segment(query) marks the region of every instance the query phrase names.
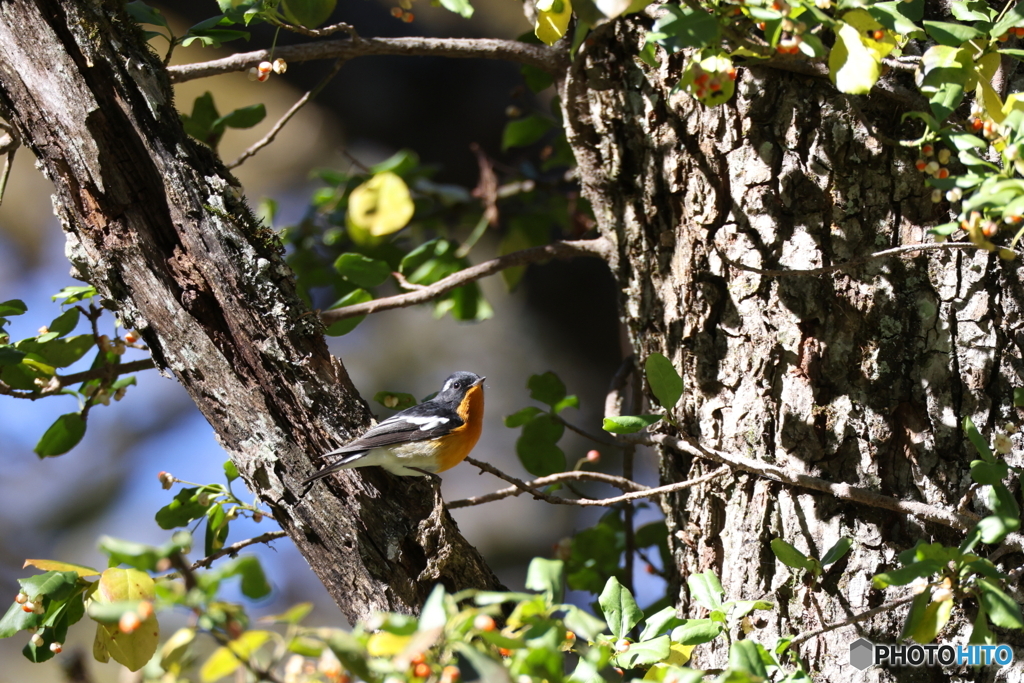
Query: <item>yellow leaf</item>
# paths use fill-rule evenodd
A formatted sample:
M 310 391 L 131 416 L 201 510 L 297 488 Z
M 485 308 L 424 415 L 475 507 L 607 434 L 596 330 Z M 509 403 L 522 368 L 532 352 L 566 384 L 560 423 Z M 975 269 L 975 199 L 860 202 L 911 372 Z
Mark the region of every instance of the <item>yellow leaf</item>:
M 59 572 L 74 571 L 81 577 L 86 577 L 97 576 L 101 573 L 97 570 L 89 567 L 63 562 L 43 559 L 28 559 L 24 561 L 23 568 L 31 566 L 46 571 L 61 571 Z
M 382 237 L 402 229 L 408 224 L 414 213 L 414 205 L 407 186 L 400 176 L 391 172 L 385 172 L 375 175 L 352 192 L 349 199 L 348 214 L 349 225 L 366 232 L 373 237 Z
M 694 645 L 685 645 L 678 643 L 673 643 L 670 647 L 670 652 L 669 656 L 664 662 L 670 665 L 683 666 L 689 661 L 692 652 L 696 646 Z
M 159 626 L 155 615 L 151 615 L 129 634 L 124 633 L 115 625 L 97 624 L 97 631 L 94 643 L 94 655 L 98 661 L 107 661 L 108 656 L 132 671 L 138 671 L 151 659 L 159 643 Z
M 96 591 L 93 597 L 97 601 L 105 603 L 138 600 L 152 600 L 155 595 L 155 587 L 153 579 L 147 573 L 131 568 L 108 568 L 102 572 Z
M 829 56 L 829 65 L 830 77 L 840 91 L 850 94 L 867 94 L 881 75 L 881 60 L 895 48 L 895 40 L 891 32 L 887 31 L 864 10 L 857 9 L 843 14 L 843 22 L 836 33 L 836 42 Z M 869 36 L 877 31 L 882 31 L 881 41 Z
M 559 40 L 566 32 L 572 12 L 572 6 L 570 0 L 538 0 L 537 5 L 537 22 L 535 28 L 535 34 L 541 41 L 550 46 Z
M 367 651 L 371 656 L 380 657 L 388 657 L 396 655 L 403 651 L 410 640 L 410 636 L 401 636 L 384 631 L 381 631 L 370 636 L 366 645 Z
M 166 671 L 180 673 L 182 662 L 189 647 L 194 640 L 196 635 L 195 629 L 183 627 L 173 634 L 161 647 L 160 666 Z
M 1003 111 L 1004 105 L 999 96 L 988 80 L 979 77 L 976 92 L 976 100 L 982 102 L 986 113 L 990 116 L 995 123 L 1002 123 L 1005 118 Z
M 238 638 L 230 642 L 228 646 L 219 647 L 207 660 L 200 669 L 200 680 L 204 683 L 211 683 L 233 673 L 244 660 L 248 660 L 271 636 L 271 632 L 265 631 L 246 631 Z

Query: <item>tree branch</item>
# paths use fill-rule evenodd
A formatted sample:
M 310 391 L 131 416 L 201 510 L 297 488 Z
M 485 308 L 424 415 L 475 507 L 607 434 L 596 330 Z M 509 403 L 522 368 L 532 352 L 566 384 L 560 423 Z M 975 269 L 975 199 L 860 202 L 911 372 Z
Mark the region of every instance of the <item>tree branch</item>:
M 783 270 L 761 269 L 739 263 L 728 258 L 716 243 L 715 248 L 726 263 L 737 269 L 766 276 L 775 277 L 800 275 L 809 276 L 819 275 L 847 269 L 859 266 L 873 260 L 893 256 L 898 256 L 920 251 L 943 250 L 962 250 L 985 249 L 970 242 L 934 242 L 906 245 L 884 250 L 850 260 L 843 263 L 811 269 L 787 269 Z
M 878 614 L 892 610 L 898 607 L 913 601 L 916 596 L 912 594 L 884 604 L 856 615 L 844 621 L 829 625 L 817 630 L 805 633 L 795 637 L 790 643 L 790 647 L 797 645 L 805 641 L 818 636 L 868 619 Z
M 300 109 L 320 92 L 339 71 L 345 60 L 339 58 L 329 72 L 315 87 L 308 91 L 279 119 L 265 136 L 247 149 L 236 159 L 226 166 L 230 169 L 234 169 L 272 142 L 287 123 Z
M 529 482 L 523 482 L 528 492 L 517 486 L 505 488 L 489 494 L 452 501 L 446 506 L 450 509 L 474 506 L 503 499 L 509 497 L 518 496 L 525 492 L 532 493 L 534 489 L 567 480 L 592 481 L 608 484 L 625 491 L 643 491 L 649 488 L 625 478 L 602 473 L 579 470 L 562 472 L 539 478 Z
M 521 480 L 506 474 L 489 464 L 467 457 L 465 461 L 489 473 L 511 483 L 522 492 L 528 493 L 537 498 L 553 504 L 587 507 L 607 507 L 622 502 L 638 499 L 656 497 L 695 486 L 715 478 L 729 472 L 729 467 L 724 467 L 704 476 L 669 485 L 653 488 L 646 488 L 611 498 L 575 500 L 549 495 L 534 488 L 529 484 Z M 581 477 L 562 477 L 562 479 L 583 478 Z M 474 503 L 467 503 L 458 507 L 467 506 Z M 455 501 L 460 504 L 465 501 Z M 453 503 L 448 507 L 454 507 Z
M 241 550 L 251 545 L 262 543 L 268 543 L 274 540 L 287 536 L 286 532 L 281 530 L 266 533 L 259 536 L 243 540 L 225 547 L 214 553 L 193 563 L 189 568 L 193 571 L 202 568 L 208 568 L 213 562 L 221 557 L 228 555 L 234 555 Z
M 727 465 L 732 468 L 791 485 L 830 494 L 837 498 L 914 516 L 920 519 L 964 531 L 969 529 L 979 520 L 976 515 L 958 513 L 941 507 L 913 501 L 903 501 L 865 489 L 844 484 L 837 484 L 824 479 L 790 471 L 767 463 L 707 448 L 686 437 L 678 438 L 663 434 L 650 434 L 645 436 L 625 435 L 621 439 L 644 445 L 665 447 L 697 457 Z M 1012 534 L 1006 538 L 1009 544 Z
M 329 325 L 344 319 L 427 302 L 437 298 L 456 288 L 511 267 L 552 259 L 565 259 L 583 256 L 594 256 L 607 259 L 611 252 L 611 243 L 604 237 L 590 240 L 564 241 L 514 252 L 465 269 L 416 291 L 321 312 L 320 317 L 325 324 Z
M 565 53 L 559 49 L 509 40 L 487 39 L 433 38 L 408 37 L 404 38 L 353 38 L 276 47 L 274 56 L 293 62 L 329 59 L 348 59 L 364 56 L 379 55 L 430 56 L 454 58 L 473 58 L 505 60 L 536 67 L 550 73 L 560 72 L 565 62 Z M 175 83 L 227 73 L 244 71 L 269 57 L 270 50 L 259 50 L 234 55 L 220 59 L 167 68 L 171 82 Z
M 151 358 L 116 365 L 108 364 L 97 368 L 68 375 L 54 375 L 42 391 L 19 391 L 0 381 L 0 395 L 6 395 L 16 398 L 35 400 L 59 393 L 65 387 L 82 382 L 94 379 L 112 379 L 118 376 L 154 368 L 155 364 Z

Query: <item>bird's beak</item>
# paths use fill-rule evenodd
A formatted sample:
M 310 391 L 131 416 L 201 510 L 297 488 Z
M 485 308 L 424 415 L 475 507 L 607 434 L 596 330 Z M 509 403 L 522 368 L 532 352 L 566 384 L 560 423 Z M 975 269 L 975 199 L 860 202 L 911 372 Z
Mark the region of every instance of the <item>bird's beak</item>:
M 472 386 L 479 386 L 483 384 L 483 383 L 486 379 L 486 377 L 479 377 L 477 381 L 474 382 Z

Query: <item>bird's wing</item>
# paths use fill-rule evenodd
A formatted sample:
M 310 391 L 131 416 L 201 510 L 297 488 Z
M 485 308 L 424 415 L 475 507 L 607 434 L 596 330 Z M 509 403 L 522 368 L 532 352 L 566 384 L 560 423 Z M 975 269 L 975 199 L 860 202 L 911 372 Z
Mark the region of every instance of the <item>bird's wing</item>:
M 379 423 L 355 440 L 325 455 L 325 456 L 365 451 L 380 447 L 406 442 L 434 439 L 444 435 L 464 423 L 454 411 L 440 409 L 438 405 L 427 402 L 409 408 Z

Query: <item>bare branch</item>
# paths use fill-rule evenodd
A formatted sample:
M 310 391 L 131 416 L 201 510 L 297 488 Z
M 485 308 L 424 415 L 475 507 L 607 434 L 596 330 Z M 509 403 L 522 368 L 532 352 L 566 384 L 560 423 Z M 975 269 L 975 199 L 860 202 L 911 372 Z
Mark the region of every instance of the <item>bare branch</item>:
M 340 31 L 344 31 L 354 38 L 357 36 L 356 30 L 351 25 L 344 22 L 340 22 L 317 29 L 310 29 L 297 25 L 285 23 L 275 23 L 275 25 L 288 31 L 314 38 L 321 38 L 331 35 Z
M 524 483 L 530 490 L 567 480 L 584 481 L 593 481 L 608 484 L 625 491 L 640 491 L 645 490 L 649 488 L 624 478 L 597 472 L 578 470 L 567 472 L 561 472 Z M 519 487 L 513 486 L 489 494 L 453 501 L 447 504 L 448 509 L 453 509 L 478 505 L 520 495 L 525 491 Z
M 792 269 L 781 270 L 759 269 L 736 262 L 728 258 L 717 244 L 715 245 L 721 257 L 731 266 L 738 269 L 766 276 L 775 277 L 800 275 L 811 276 L 824 274 L 856 267 L 873 260 L 888 257 L 909 254 L 914 252 L 938 250 L 971 250 L 984 248 L 969 242 L 936 242 L 906 245 L 880 251 L 839 264 L 806 270 Z
M 730 472 L 730 468 L 724 467 L 711 473 L 694 479 L 654 488 L 649 488 L 624 494 L 616 497 L 603 499 L 588 499 L 578 500 L 563 498 L 543 493 L 524 481 L 508 475 L 489 464 L 467 457 L 465 461 L 489 473 L 513 484 L 516 489 L 553 504 L 587 507 L 608 507 L 622 502 L 639 499 L 656 497 L 695 486 Z
M 145 359 L 116 365 L 111 364 L 69 375 L 54 375 L 46 386 L 40 391 L 23 391 L 15 390 L 5 383 L 0 382 L 0 395 L 6 395 L 16 398 L 35 400 L 59 393 L 65 387 L 82 382 L 94 379 L 104 379 L 111 380 L 118 376 L 154 368 L 155 364 L 152 359 Z
M 270 532 L 229 545 L 214 553 L 206 557 L 195 562 L 190 566 L 190 570 L 194 571 L 201 568 L 207 568 L 217 559 L 226 555 L 233 555 L 248 546 L 263 543 L 267 543 L 286 536 L 286 532 L 282 530 Z
M 914 594 L 886 603 L 867 611 L 861 613 L 841 622 L 835 623 L 814 631 L 808 632 L 795 637 L 790 643 L 791 647 L 828 632 L 866 620 L 880 613 L 891 611 L 898 607 L 913 601 L 916 596 Z
M 236 159 L 227 166 L 230 170 L 236 168 L 246 160 L 271 143 L 288 122 L 300 109 L 320 92 L 339 71 L 345 60 L 338 59 L 327 76 L 318 83 L 315 87 L 308 91 L 279 119 L 265 136 L 247 149 Z
M 431 38 L 408 37 L 404 38 L 353 38 L 276 47 L 274 56 L 293 62 L 329 59 L 346 59 L 375 55 L 432 56 L 455 58 L 474 58 L 504 60 L 533 66 L 552 73 L 560 71 L 563 67 L 565 56 L 563 50 L 510 40 L 487 39 Z M 220 59 L 168 68 L 171 82 L 175 83 L 227 73 L 244 71 L 270 57 L 270 50 L 257 50 Z
M 790 471 L 767 463 L 707 448 L 686 437 L 678 438 L 663 434 L 650 434 L 645 436 L 627 435 L 620 437 L 624 440 L 648 446 L 658 445 L 704 459 L 727 465 L 732 468 L 798 487 L 830 494 L 837 498 L 914 516 L 925 521 L 933 522 L 959 530 L 967 530 L 979 520 L 975 515 L 958 513 L 945 508 L 914 501 L 903 501 L 865 489 L 844 484 L 837 484 L 824 479 Z
M 462 270 L 422 289 L 411 292 L 321 312 L 321 318 L 325 324 L 329 325 L 344 319 L 427 302 L 437 298 L 456 288 L 511 267 L 553 259 L 565 259 L 583 256 L 593 256 L 608 259 L 612 249 L 610 241 L 601 237 L 593 240 L 564 241 L 514 252 Z

